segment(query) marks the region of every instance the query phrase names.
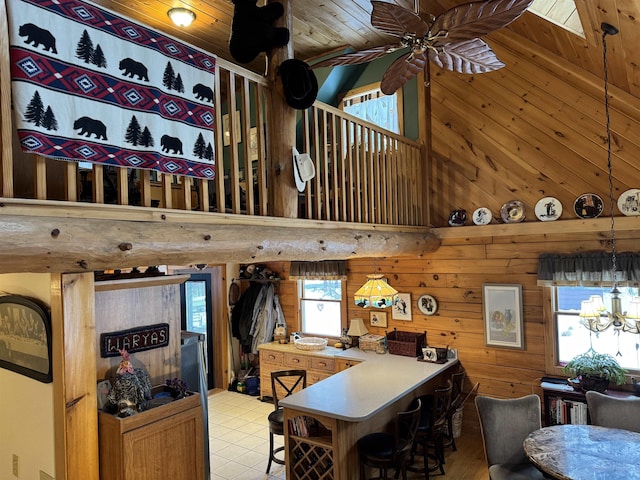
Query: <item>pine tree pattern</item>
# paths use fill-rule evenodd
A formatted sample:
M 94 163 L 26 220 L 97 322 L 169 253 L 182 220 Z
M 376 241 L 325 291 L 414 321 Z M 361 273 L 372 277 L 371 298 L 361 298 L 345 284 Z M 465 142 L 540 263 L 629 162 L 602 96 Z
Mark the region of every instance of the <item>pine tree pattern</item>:
M 140 145 L 146 147 L 151 147 L 154 145 L 154 141 L 150 131 L 146 125 L 143 129 L 140 125 L 135 115 L 131 119 L 125 133 L 125 141 L 135 146 Z
M 41 126 L 49 130 L 58 130 L 58 124 L 53 111 L 49 105 L 45 108 L 40 95 L 38 91 L 36 90 L 25 110 L 24 118 L 29 122 L 34 124 L 36 126 Z
M 27 106 L 25 114 L 25 119 L 30 122 L 35 124 L 37 126 L 41 126 L 42 119 L 44 112 L 44 108 L 41 97 L 38 91 L 35 91 L 34 95 Z
M 167 89 L 172 90 L 175 79 L 175 75 L 171 62 L 168 62 L 163 75 L 163 84 Z
M 184 93 L 184 86 L 181 75 L 178 73 L 175 78 L 172 85 L 173 89 L 181 93 Z
M 89 34 L 85 28 L 76 47 L 76 57 L 82 60 L 86 63 L 96 65 L 97 67 L 106 68 L 107 64 L 102 47 L 98 44 L 94 49 L 93 43 Z

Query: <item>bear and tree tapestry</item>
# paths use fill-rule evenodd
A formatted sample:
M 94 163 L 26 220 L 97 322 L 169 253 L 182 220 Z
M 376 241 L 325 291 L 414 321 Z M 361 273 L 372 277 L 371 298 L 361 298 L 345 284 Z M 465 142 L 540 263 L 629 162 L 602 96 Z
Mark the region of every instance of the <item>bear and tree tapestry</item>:
M 156 170 L 161 172 L 211 179 L 215 177 L 213 88 L 214 82 L 215 57 L 87 2 L 76 0 L 8 0 L 12 88 L 15 120 L 21 145 L 24 151 L 56 159 L 88 162 Z

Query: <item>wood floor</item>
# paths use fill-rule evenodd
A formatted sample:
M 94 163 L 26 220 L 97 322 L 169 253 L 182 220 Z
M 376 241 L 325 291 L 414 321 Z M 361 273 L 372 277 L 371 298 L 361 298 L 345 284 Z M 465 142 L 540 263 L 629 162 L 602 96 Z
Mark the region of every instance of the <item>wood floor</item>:
M 478 433 L 470 433 L 466 434 L 463 430 L 461 437 L 456 440 L 458 450 L 454 452 L 449 449 L 446 450 L 445 475 L 443 476 L 436 472 L 431 474 L 430 478 L 440 479 L 461 480 L 489 480 L 488 470 L 485 461 L 483 449 L 482 440 Z M 412 473 L 407 478 L 412 480 L 423 479 L 425 476 Z

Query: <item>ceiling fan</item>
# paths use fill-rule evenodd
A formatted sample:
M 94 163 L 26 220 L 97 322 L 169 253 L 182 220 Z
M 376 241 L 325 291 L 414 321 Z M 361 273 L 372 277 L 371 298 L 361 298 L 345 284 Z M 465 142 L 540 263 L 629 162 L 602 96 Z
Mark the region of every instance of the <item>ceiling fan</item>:
M 448 10 L 427 22 L 417 13 L 419 0 L 416 0 L 416 13 L 394 4 L 377 0 L 372 0 L 373 10 L 371 16 L 371 25 L 383 32 L 399 38 L 398 43 L 384 45 L 338 56 L 315 64 L 313 68 L 328 66 L 348 65 L 368 62 L 406 47 L 409 51 L 394 61 L 385 72 L 381 81 L 381 91 L 387 95 L 392 94 L 422 70 L 426 68 L 428 59 L 441 68 L 456 72 L 469 74 L 484 73 L 496 70 L 504 66 L 489 45 L 479 38 L 503 27 L 514 21 L 524 13 L 533 0 L 487 0 L 461 4 Z

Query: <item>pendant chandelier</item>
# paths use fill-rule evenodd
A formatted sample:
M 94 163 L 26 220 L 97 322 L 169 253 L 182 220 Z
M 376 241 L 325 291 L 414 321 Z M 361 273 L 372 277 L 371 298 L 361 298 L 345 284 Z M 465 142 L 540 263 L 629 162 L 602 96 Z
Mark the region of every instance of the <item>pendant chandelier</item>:
M 629 311 L 623 312 L 616 279 L 617 261 L 613 189 L 611 135 L 609 105 L 606 36 L 618 34 L 618 29 L 607 23 L 601 23 L 602 32 L 604 79 L 604 89 L 606 124 L 607 158 L 611 225 L 610 234 L 612 270 L 611 275 L 613 286 L 611 293 L 611 310 L 607 311 L 601 296 L 592 296 L 587 300 L 581 301 L 580 323 L 592 332 L 602 332 L 612 326 L 618 331 L 623 331 L 633 333 L 640 333 L 640 297 L 634 297 L 631 302 Z
M 367 282 L 357 290 L 354 295 L 354 301 L 355 305 L 364 308 L 372 307 L 377 308 L 388 308 L 396 303 L 398 292 L 388 284 L 387 280 L 383 278 L 383 274 L 373 274 L 367 275 Z M 374 259 L 374 273 L 376 271 Z

